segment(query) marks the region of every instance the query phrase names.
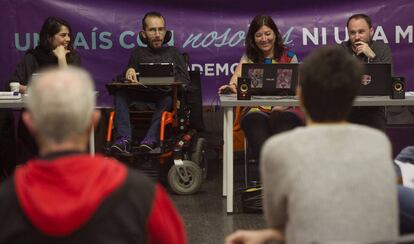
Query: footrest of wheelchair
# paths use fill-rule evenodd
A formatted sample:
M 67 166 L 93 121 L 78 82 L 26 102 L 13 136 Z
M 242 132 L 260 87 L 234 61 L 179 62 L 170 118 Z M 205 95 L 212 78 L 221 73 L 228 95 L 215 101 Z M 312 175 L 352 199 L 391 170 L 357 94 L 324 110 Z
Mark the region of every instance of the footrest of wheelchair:
M 116 152 L 114 153 L 112 152 L 108 154 L 109 156 L 118 157 L 132 157 L 135 156 L 131 153 L 127 152 Z
M 146 152 L 142 152 L 137 150 L 133 148 L 132 152 L 130 153 L 135 156 L 136 155 L 149 155 L 154 156 L 161 155 L 165 152 L 163 151 L 162 151 L 160 147 L 157 147 L 150 151 Z

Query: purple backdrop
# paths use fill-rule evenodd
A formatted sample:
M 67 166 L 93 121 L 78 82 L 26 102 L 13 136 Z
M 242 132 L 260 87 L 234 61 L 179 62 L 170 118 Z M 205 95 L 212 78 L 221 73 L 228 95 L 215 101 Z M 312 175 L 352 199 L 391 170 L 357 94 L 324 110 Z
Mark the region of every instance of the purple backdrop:
M 412 57 L 414 56 L 413 39 L 413 17 L 409 17 L 414 9 L 414 0 L 371 0 L 359 1 L 355 0 L 331 1 L 326 0 L 308 1 L 283 0 L 273 1 L 258 0 L 254 1 L 226 1 L 212 0 L 203 2 L 187 0 L 175 1 L 133 1 L 85 0 L 67 1 L 45 0 L 32 1 L 24 0 L 5 0 L 0 2 L 0 22 L 4 26 L 0 39 L 0 82 L 1 88 L 5 84 L 28 48 L 33 48 L 36 43 L 37 35 L 45 18 L 51 15 L 62 17 L 71 23 L 75 38 L 75 45 L 82 57 L 83 67 L 92 72 L 99 93 L 99 105 L 112 105 L 112 99 L 105 90 L 105 84 L 118 74 L 122 73 L 127 63 L 131 49 L 138 45 L 137 34 L 141 27 L 141 19 L 146 11 L 156 10 L 165 15 L 167 27 L 173 31 L 173 38 L 170 44 L 190 54 L 191 67 L 198 67 L 202 69 L 203 101 L 206 105 L 215 102 L 218 86 L 227 82 L 244 50 L 244 41 L 249 21 L 258 13 L 268 14 L 274 18 L 285 38 L 285 43 L 293 49 L 301 60 L 316 46 L 338 43 L 347 38 L 345 30 L 345 22 L 351 14 L 363 12 L 371 16 L 376 31 L 374 38 L 389 43 L 393 53 L 395 74 L 405 76 L 410 90 L 414 90 L 414 73 Z

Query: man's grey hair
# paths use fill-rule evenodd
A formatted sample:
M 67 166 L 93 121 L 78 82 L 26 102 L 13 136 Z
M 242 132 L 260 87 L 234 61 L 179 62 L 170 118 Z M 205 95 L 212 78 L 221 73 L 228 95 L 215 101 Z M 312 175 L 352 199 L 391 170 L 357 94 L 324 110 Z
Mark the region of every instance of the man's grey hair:
M 90 75 L 85 71 L 79 68 L 71 67 L 46 70 L 40 75 L 33 78 L 28 88 L 27 107 L 32 117 L 40 137 L 41 136 L 59 143 L 65 140 L 70 136 L 84 134 L 91 122 L 92 114 L 96 104 L 95 91 L 94 84 Z

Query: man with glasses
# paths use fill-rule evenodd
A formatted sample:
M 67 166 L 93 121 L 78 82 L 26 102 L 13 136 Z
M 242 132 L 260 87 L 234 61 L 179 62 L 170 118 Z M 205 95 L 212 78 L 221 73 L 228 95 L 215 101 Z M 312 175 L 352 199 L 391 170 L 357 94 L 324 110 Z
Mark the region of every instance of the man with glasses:
M 172 98 L 169 90 L 158 90 L 150 89 L 147 96 L 134 93 L 134 91 L 118 91 L 115 95 L 115 109 L 116 113 L 115 120 L 115 126 L 118 136 L 116 141 L 111 148 L 113 152 L 129 153 L 131 141 L 131 130 L 129 114 L 129 105 L 133 102 L 135 102 L 155 105 L 155 111 L 152 117 L 150 127 L 144 138 L 140 143 L 138 150 L 142 152 L 148 152 L 152 150 L 157 146 L 159 138 L 159 130 L 162 113 L 171 109 L 172 105 Z M 176 48 L 168 46 L 163 46 L 167 31 L 164 18 L 159 12 L 147 12 L 142 20 L 142 30 L 140 34 L 148 43 L 147 47 L 136 47 L 130 57 L 128 67 L 125 73 L 125 77 L 129 82 L 134 83 L 140 82 L 137 76 L 137 66 L 141 63 L 174 63 L 175 69 L 175 80 L 185 84 L 189 84 L 189 76 L 183 56 Z

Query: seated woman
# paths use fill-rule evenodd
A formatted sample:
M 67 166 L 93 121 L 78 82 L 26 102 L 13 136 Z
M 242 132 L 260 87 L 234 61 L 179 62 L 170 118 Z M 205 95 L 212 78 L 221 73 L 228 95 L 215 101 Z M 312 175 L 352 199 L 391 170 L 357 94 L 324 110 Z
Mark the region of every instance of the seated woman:
M 39 36 L 39 43 L 37 47 L 27 51 L 22 61 L 17 65 L 14 73 L 9 82 L 20 82 L 19 92 L 24 94 L 26 91 L 28 83 L 32 75 L 33 74 L 44 68 L 56 66 L 63 67 L 70 65 L 80 66 L 80 56 L 73 48 L 73 41 L 71 27 L 68 22 L 57 17 L 48 17 L 43 24 Z M 20 139 L 25 147 L 23 154 L 27 154 L 21 160 L 21 162 L 37 154 L 37 147 L 33 139 L 29 134 L 21 121 L 19 121 L 18 135 Z
M 237 80 L 241 75 L 242 63 L 298 63 L 297 56 L 284 45 L 282 37 L 276 25 L 270 16 L 262 15 L 257 15 L 250 24 L 246 38 L 245 44 L 246 48 L 246 52 L 242 57 L 228 85 L 224 85 L 219 88 L 219 93 L 236 93 Z M 294 128 L 303 124 L 302 120 L 291 108 L 280 107 L 274 107 L 244 108 L 241 122 L 241 126 L 247 138 L 250 152 L 250 156 L 254 159 L 258 159 L 262 145 L 271 135 Z
M 20 93 L 26 93 L 27 85 L 33 73 L 37 73 L 40 69 L 53 66 L 65 67 L 69 64 L 80 66 L 80 56 L 73 48 L 73 44 L 71 28 L 68 22 L 57 17 L 48 17 L 43 24 L 40 33 L 39 44 L 36 48 L 28 50 L 23 59 L 17 66 L 15 72 L 9 82 L 20 82 Z

